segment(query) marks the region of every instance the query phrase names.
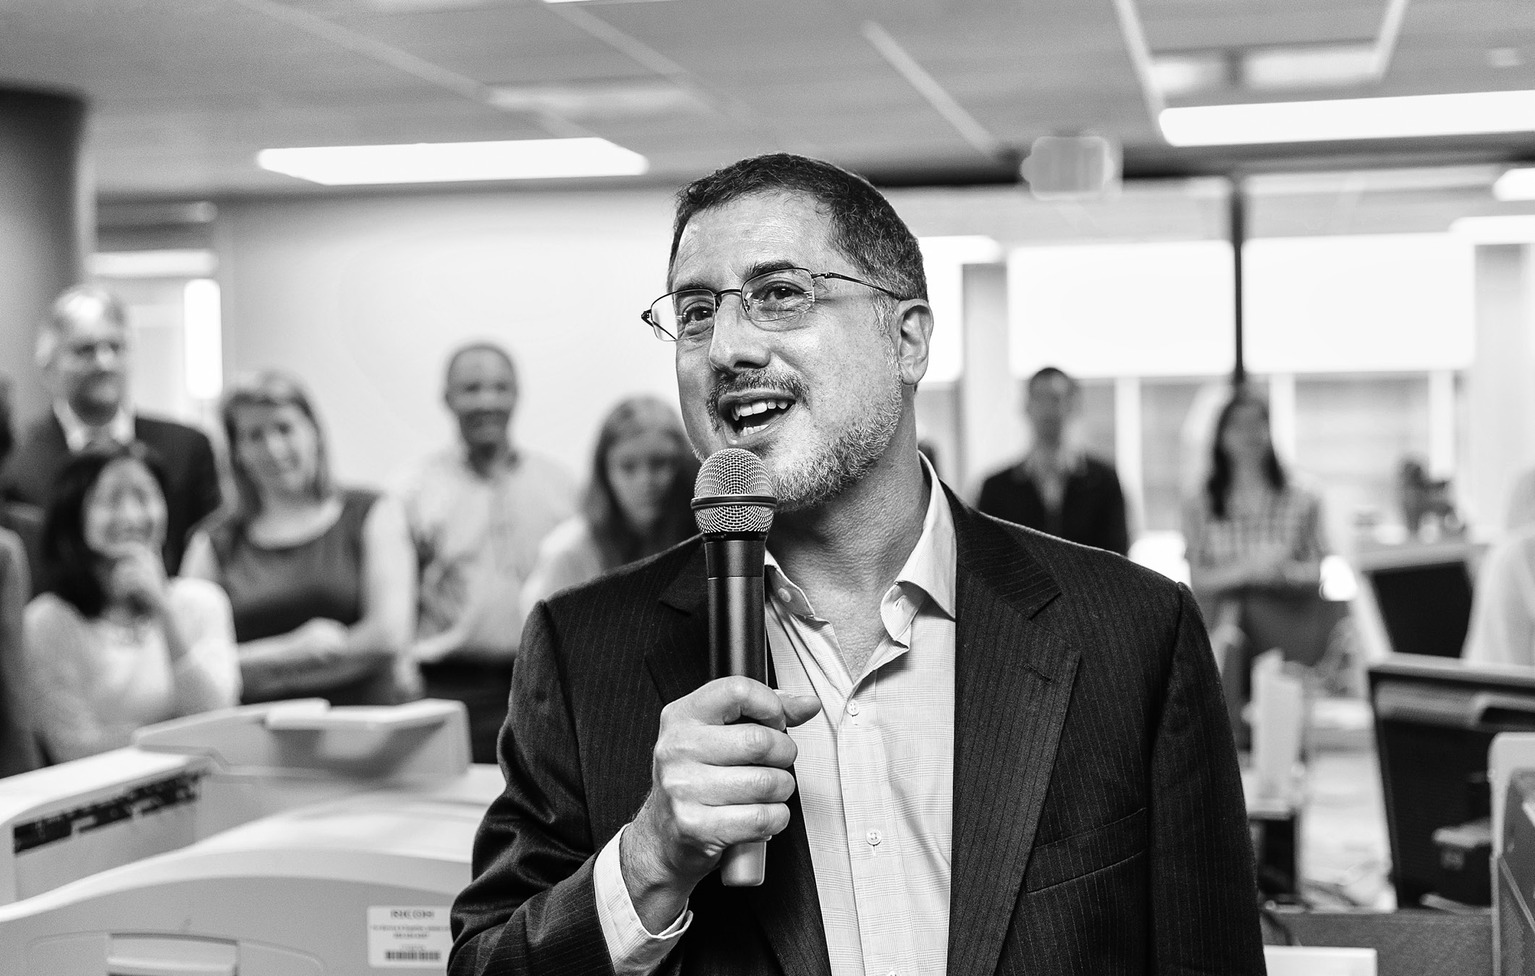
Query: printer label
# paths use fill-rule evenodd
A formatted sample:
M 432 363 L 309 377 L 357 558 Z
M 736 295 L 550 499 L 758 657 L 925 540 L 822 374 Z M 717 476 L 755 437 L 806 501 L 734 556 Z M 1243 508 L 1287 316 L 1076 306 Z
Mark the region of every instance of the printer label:
M 371 906 L 367 909 L 369 965 L 374 968 L 432 968 L 440 972 L 446 963 L 451 946 L 450 909 L 446 906 Z

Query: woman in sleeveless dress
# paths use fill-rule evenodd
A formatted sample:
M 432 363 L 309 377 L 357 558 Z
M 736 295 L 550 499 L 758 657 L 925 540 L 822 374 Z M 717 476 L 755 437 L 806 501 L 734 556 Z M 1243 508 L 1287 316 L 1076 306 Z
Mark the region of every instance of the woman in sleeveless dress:
M 402 513 L 394 502 L 375 492 L 337 487 L 332 478 L 322 429 L 309 397 L 295 379 L 269 370 L 234 384 L 220 407 L 238 494 L 235 511 L 193 536 L 183 573 L 217 582 L 228 593 L 233 609 L 246 702 L 318 696 L 338 705 L 397 703 L 418 696 L 419 678 L 406 652 L 414 625 L 415 583 L 412 552 Z

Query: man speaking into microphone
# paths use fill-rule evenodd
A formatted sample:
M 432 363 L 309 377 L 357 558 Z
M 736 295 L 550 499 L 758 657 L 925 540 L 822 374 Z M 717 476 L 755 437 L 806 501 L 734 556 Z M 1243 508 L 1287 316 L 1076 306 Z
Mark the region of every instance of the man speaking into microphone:
M 529 617 L 499 748 L 507 788 L 489 809 L 475 843 L 473 880 L 455 904 L 452 974 L 766 974 L 843 976 L 1095 973 L 1262 973 L 1252 858 L 1234 747 L 1205 630 L 1186 589 L 1119 557 L 978 515 L 943 486 L 917 450 L 914 405 L 933 326 L 918 243 L 884 198 L 866 182 L 832 165 L 789 154 L 746 159 L 691 184 L 679 194 L 666 293 L 643 316 L 673 346 L 683 418 L 699 456 L 737 447 L 760 457 L 777 507 L 767 539 L 764 614 L 770 681 L 710 676 L 706 569 L 699 539 L 541 604 Z M 716 870 L 726 849 L 766 838 L 765 882 L 752 888 L 722 885 Z

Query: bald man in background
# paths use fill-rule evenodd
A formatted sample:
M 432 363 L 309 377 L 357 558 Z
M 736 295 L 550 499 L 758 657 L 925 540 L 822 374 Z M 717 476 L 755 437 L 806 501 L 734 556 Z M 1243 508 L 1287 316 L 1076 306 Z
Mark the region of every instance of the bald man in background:
M 473 761 L 494 764 L 496 739 L 506 714 L 511 675 L 523 624 L 519 595 L 545 534 L 575 512 L 575 481 L 553 460 L 514 446 L 510 431 L 520 392 L 512 355 L 495 343 L 479 342 L 460 347 L 449 358 L 444 379 L 444 402 L 457 423 L 459 443 L 429 455 L 407 474 L 397 489 L 417 552 L 419 574 L 418 634 L 412 652 L 421 669 L 426 696 L 463 701 L 468 710 Z

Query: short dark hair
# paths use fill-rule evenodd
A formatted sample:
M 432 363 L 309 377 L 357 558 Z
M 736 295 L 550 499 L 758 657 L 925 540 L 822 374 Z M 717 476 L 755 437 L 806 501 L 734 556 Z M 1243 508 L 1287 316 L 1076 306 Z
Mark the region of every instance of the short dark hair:
M 1078 380 L 1058 367 L 1048 365 L 1041 368 L 1031 375 L 1027 382 L 1027 390 L 1032 391 L 1036 384 L 1059 377 L 1067 382 L 1069 391 L 1073 396 L 1080 391 L 1080 384 Z
M 463 357 L 472 353 L 483 352 L 494 354 L 503 360 L 512 374 L 514 390 L 518 384 L 516 363 L 510 352 L 497 343 L 487 340 L 478 340 L 459 346 L 451 352 L 446 362 L 443 375 L 444 389 L 447 389 L 453 369 Z
M 921 252 L 915 237 L 887 200 L 866 180 L 829 162 L 786 153 L 776 153 L 744 159 L 690 183 L 679 191 L 668 268 L 674 263 L 683 231 L 694 215 L 750 195 L 780 192 L 804 194 L 814 199 L 829 216 L 832 226 L 832 242 L 861 274 L 907 299 L 927 299 L 927 285 Z
M 42 585 L 39 592 L 49 592 L 73 606 L 87 619 L 98 618 L 106 607 L 107 597 L 98 573 L 100 557 L 89 548 L 84 536 L 84 513 L 86 500 L 105 469 L 118 461 L 133 460 L 145 465 L 164 496 L 166 492 L 166 478 L 160 463 L 146 445 L 135 443 L 88 448 L 70 458 L 57 475 L 45 517 L 41 541 Z

